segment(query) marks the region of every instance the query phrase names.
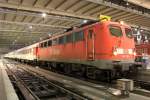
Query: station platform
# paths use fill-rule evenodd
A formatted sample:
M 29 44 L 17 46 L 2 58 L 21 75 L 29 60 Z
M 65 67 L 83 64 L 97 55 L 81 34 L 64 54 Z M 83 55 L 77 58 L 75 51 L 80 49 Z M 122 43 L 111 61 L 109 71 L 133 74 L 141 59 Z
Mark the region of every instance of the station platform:
M 3 64 L 2 60 L 0 60 L 0 100 L 19 100 L 17 95 L 16 94 L 16 93 L 12 85 L 11 81 L 10 81 L 8 76 L 6 70 L 5 71 L 6 68 Z

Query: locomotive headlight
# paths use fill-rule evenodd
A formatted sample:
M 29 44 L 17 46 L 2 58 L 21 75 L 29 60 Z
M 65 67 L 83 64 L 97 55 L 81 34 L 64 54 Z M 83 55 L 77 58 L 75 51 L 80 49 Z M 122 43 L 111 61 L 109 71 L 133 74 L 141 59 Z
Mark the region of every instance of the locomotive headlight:
M 113 53 L 115 56 L 119 54 L 123 54 L 124 52 L 122 48 L 116 48 L 113 52 Z
M 123 54 L 124 52 L 122 48 L 118 48 L 116 49 L 118 54 Z
M 112 53 L 116 56 L 118 54 L 117 51 L 115 51 Z
M 132 55 L 136 56 L 136 53 L 134 49 L 128 49 L 128 53 Z
M 128 49 L 128 53 L 130 54 L 134 54 L 133 49 Z

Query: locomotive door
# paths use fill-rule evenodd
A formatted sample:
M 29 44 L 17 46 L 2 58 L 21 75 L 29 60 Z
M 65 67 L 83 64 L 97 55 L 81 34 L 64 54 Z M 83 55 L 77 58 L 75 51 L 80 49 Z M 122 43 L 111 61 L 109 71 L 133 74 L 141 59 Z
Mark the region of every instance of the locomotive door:
M 94 43 L 95 45 L 94 41 L 95 43 L 94 36 L 94 30 L 95 29 L 91 28 L 89 30 L 88 28 L 87 37 L 87 59 L 90 60 L 94 60 L 95 52 L 95 50 Z

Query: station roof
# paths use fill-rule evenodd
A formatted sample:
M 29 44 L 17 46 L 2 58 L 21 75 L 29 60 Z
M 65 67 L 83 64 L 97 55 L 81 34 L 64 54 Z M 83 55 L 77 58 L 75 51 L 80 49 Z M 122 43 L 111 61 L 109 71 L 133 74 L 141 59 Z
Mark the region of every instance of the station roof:
M 129 24 L 135 27 L 139 26 L 145 29 L 150 30 L 150 1 L 148 0 L 0 0 L 0 48 L 4 48 L 0 50 L 0 52 L 4 53 L 10 50 L 15 49 L 34 43 L 43 39 L 47 37 L 52 34 L 64 31 L 66 29 L 73 26 L 77 26 L 81 24 L 86 20 L 97 20 L 100 14 L 105 15 L 111 16 L 113 21 L 124 21 Z M 143 3 L 138 3 L 141 2 Z

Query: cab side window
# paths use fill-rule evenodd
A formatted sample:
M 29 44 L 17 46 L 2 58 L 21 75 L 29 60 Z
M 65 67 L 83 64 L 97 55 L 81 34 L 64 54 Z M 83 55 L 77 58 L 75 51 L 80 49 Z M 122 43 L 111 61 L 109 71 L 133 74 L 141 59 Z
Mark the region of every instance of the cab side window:
M 121 37 L 123 35 L 122 32 L 121 28 L 117 26 L 110 25 L 109 28 L 109 32 L 110 30 L 111 35 L 118 37 Z
M 127 28 L 125 28 L 125 32 L 127 37 L 129 38 L 133 38 L 133 33 L 131 29 Z

